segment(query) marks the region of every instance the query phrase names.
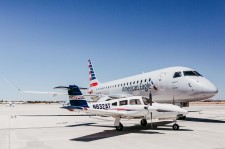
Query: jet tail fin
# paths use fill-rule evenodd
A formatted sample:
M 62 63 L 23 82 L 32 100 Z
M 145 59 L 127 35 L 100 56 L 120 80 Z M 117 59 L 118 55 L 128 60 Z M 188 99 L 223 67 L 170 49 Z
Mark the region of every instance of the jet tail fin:
M 98 81 L 95 73 L 94 70 L 91 60 L 88 60 L 88 68 L 89 70 L 90 84 L 91 89 L 93 87 L 97 87 L 98 86 L 100 82 Z

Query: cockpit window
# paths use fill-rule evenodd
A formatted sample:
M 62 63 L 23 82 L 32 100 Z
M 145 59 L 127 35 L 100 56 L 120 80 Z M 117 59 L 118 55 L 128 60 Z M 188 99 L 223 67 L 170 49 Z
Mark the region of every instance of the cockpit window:
M 181 77 L 182 75 L 182 73 L 180 72 L 175 72 L 173 78 Z
M 193 72 L 195 73 L 199 76 L 203 77 L 201 74 L 196 71 Z
M 203 76 L 196 71 L 184 71 L 183 74 L 184 72 L 184 76 L 201 76 L 201 77 Z

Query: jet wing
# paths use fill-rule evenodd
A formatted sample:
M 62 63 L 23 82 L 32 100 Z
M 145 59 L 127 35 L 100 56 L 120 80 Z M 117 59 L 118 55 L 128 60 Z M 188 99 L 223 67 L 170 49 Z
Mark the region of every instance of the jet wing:
M 19 90 L 20 93 L 37 94 L 46 94 L 55 96 L 60 95 L 68 95 L 68 93 L 58 92 L 49 92 L 35 91 L 23 91 Z M 95 94 L 83 94 L 84 97 L 95 97 L 95 98 L 99 96 Z
M 56 92 L 47 92 L 33 91 L 20 91 L 21 93 L 25 93 L 38 94 L 51 94 L 55 96 L 58 95 L 68 95 L 68 93 Z

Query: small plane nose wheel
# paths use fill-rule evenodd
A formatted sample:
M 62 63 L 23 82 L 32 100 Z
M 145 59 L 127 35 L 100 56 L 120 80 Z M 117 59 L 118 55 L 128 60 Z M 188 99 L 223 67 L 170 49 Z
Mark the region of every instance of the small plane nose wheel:
M 118 127 L 117 125 L 116 128 L 117 131 L 122 131 L 123 130 L 123 126 L 120 122 Z
M 142 119 L 140 122 L 140 123 L 142 126 L 146 126 L 147 124 L 147 120 L 146 119 Z
M 179 125 L 177 124 L 175 124 L 172 126 L 173 130 L 179 130 Z

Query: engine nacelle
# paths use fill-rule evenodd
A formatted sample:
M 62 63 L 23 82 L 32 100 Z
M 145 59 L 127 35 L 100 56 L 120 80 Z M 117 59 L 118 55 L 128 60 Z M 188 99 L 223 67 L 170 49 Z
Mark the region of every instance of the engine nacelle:
M 175 105 L 178 105 L 180 107 L 189 107 L 189 102 L 178 102 L 180 103 L 175 103 Z

